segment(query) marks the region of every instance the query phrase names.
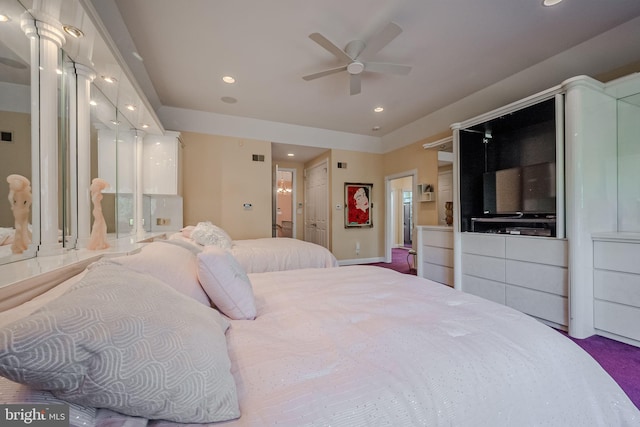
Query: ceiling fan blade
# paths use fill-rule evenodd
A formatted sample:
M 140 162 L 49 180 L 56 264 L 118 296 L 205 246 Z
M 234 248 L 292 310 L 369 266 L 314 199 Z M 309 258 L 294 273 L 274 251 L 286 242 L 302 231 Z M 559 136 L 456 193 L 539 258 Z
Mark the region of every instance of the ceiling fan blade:
M 335 45 L 335 44 L 319 33 L 312 33 L 308 37 L 317 43 L 335 56 L 340 60 L 346 62 L 351 62 L 352 60 L 344 51 Z
M 361 52 L 360 56 L 367 54 L 375 54 L 387 45 L 401 33 L 402 33 L 402 29 L 396 24 L 391 21 L 383 30 L 373 36 L 371 39 L 366 42 L 366 46 L 362 52 Z
M 350 95 L 356 95 L 360 93 L 361 91 L 361 75 L 359 74 L 350 74 Z
M 367 62 L 363 65 L 365 65 L 364 71 L 368 71 L 372 72 L 389 74 L 404 75 L 408 75 L 412 68 L 411 66 L 405 65 L 387 63 Z
M 337 73 L 342 71 L 346 71 L 348 66 L 344 65 L 339 67 L 312 74 L 301 77 L 305 80 L 308 81 L 322 77 L 328 75 Z

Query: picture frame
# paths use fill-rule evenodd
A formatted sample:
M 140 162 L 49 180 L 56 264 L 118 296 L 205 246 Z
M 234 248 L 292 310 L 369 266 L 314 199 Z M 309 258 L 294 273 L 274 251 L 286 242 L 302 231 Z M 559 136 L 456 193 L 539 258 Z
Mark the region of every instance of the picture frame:
M 373 228 L 372 213 L 373 202 L 372 195 L 373 183 L 344 183 L 344 214 L 345 228 Z

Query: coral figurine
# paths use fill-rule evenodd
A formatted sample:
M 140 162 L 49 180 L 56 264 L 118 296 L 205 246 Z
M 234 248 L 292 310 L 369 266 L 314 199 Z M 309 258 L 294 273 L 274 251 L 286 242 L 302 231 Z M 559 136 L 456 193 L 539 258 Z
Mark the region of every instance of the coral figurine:
M 94 223 L 93 224 L 89 242 L 87 248 L 91 250 L 97 250 L 109 248 L 109 244 L 107 241 L 107 226 L 102 211 L 101 203 L 103 196 L 102 191 L 110 185 L 104 180 L 100 178 L 94 178 L 90 186 L 91 199 L 94 207 L 93 210 Z
M 8 197 L 14 217 L 15 234 L 11 249 L 14 254 L 21 254 L 26 250 L 31 242 L 31 233 L 29 230 L 29 213 L 32 202 L 32 197 L 30 181 L 22 175 L 12 174 L 7 177 L 7 181 L 9 185 L 9 193 Z

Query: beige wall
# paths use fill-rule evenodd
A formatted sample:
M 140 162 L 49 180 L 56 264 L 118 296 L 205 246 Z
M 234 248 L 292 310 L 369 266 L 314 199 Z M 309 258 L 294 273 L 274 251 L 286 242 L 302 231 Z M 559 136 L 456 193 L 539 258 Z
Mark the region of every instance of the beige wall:
M 385 154 L 384 157 L 384 164 L 383 175 L 388 176 L 417 169 L 417 180 L 416 184 L 432 184 L 437 195 L 438 167 L 437 150 L 426 150 L 421 146 L 426 143 L 433 142 L 451 135 L 449 132 L 433 136 Z M 434 225 L 438 224 L 437 202 L 420 202 L 416 201 L 416 217 L 413 225 Z
M 184 145 L 183 154 L 184 166 L 183 171 L 184 225 L 193 225 L 201 221 L 210 221 L 226 230 L 233 239 L 245 239 L 267 237 L 271 237 L 271 214 L 272 194 L 271 151 L 269 142 L 256 140 L 183 132 L 181 138 Z M 265 156 L 265 162 L 254 162 L 251 154 L 261 154 Z M 243 206 L 244 203 L 252 203 L 252 208 L 246 211 Z
M 329 166 L 331 181 L 330 215 L 332 220 L 332 251 L 337 259 L 361 259 L 382 257 L 384 253 L 385 204 L 384 177 L 381 173 L 383 169 L 383 155 L 341 150 L 332 150 L 331 162 Z M 371 211 L 373 228 L 344 228 L 344 184 L 349 182 L 356 183 L 370 183 L 374 185 L 370 202 L 372 203 Z M 337 169 L 337 162 L 347 162 L 347 169 Z M 356 255 L 356 245 L 359 241 L 361 250 Z M 337 204 L 341 204 L 341 209 L 336 209 Z
M 304 170 L 325 160 L 329 166 L 328 181 L 330 197 L 328 246 L 339 260 L 384 258 L 385 220 L 386 207 L 384 177 L 417 169 L 418 183 L 429 183 L 437 187 L 438 170 L 436 150 L 424 150 L 422 144 L 447 137 L 450 133 L 440 134 L 385 154 L 376 154 L 333 149 L 304 164 L 295 162 L 272 162 L 270 143 L 265 141 L 183 132 L 180 137 L 184 145 L 182 152 L 183 166 L 182 170 L 184 205 L 184 225 L 193 225 L 200 221 L 211 221 L 225 229 L 235 239 L 270 237 L 272 218 L 272 176 L 275 163 L 282 168 L 296 169 L 296 199 L 303 207 L 293 209 L 296 216 L 296 237 L 304 240 Z M 372 206 L 373 228 L 344 229 L 344 182 L 373 183 Z M 414 225 L 428 225 L 437 224 L 437 202 L 416 202 L 416 214 Z M 265 154 L 265 162 L 252 162 L 251 154 Z M 249 212 L 243 209 L 243 203 L 253 203 L 253 208 Z M 347 162 L 347 169 L 337 169 L 337 162 Z M 355 246 L 360 242 L 360 253 L 356 255 Z M 336 209 L 337 204 L 341 204 L 341 209 Z
M 3 174 L 0 184 L 0 227 L 14 227 L 14 220 L 8 199 L 9 188 L 5 177 L 11 174 L 19 174 L 25 177 L 31 181 L 31 147 L 30 114 L 24 113 L 10 112 L 2 111 L 0 114 L 0 130 L 13 132 L 13 143 L 0 142 L 0 170 Z

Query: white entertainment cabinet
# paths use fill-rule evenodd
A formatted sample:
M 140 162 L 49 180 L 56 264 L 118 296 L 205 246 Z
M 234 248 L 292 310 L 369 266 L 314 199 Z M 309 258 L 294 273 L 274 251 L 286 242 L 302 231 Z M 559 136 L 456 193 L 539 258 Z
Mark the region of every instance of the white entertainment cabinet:
M 621 172 L 625 161 L 640 164 L 639 128 L 628 132 L 634 140 L 627 144 L 626 152 L 619 157 L 618 100 L 640 92 L 640 76 L 636 74 L 605 84 L 585 76 L 572 78 L 555 87 L 472 119 L 452 125 L 455 157 L 454 165 L 453 280 L 455 288 L 514 308 L 531 315 L 548 324 L 567 330 L 572 337 L 581 338 L 599 334 L 640 346 L 640 246 L 640 209 L 638 205 L 640 172 L 636 166 L 628 166 Z M 535 220 L 522 229 L 496 226 L 491 223 L 502 221 L 490 219 L 472 223 L 471 218 L 482 217 L 482 200 L 468 201 L 470 181 L 461 169 L 462 133 L 472 131 L 478 134 L 484 124 L 549 100 L 555 104 L 556 213 L 542 218 L 553 219 L 555 228 L 539 234 Z M 539 155 L 534 149 L 509 154 L 526 158 Z M 633 112 L 636 123 L 640 123 L 640 98 Z M 468 157 L 462 164 L 470 165 Z

